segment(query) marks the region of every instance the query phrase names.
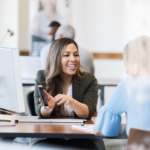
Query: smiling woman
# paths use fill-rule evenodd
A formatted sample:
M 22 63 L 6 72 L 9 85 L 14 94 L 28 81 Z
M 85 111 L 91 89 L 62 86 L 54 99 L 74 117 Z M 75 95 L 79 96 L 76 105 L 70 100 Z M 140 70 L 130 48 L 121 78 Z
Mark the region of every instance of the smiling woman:
M 85 71 L 81 71 L 80 58 L 79 59 L 78 47 L 75 41 L 71 39 L 67 38 L 63 38 L 53 42 L 50 48 L 47 58 L 46 62 L 45 71 L 43 70 L 38 71 L 36 78 L 36 84 L 34 94 L 35 110 L 37 115 L 42 118 L 47 118 L 57 116 L 61 117 L 62 116 L 75 116 L 81 118 L 85 118 L 90 119 L 96 111 L 96 108 L 98 96 L 98 86 L 97 81 L 93 74 Z M 41 102 L 37 87 L 39 84 L 43 86 L 45 94 L 49 106 L 46 110 Z M 33 138 L 35 139 L 31 139 L 31 144 L 35 144 L 38 140 L 38 144 L 41 139 L 37 139 Z M 90 144 L 93 145 L 93 143 Z M 49 143 L 50 145 L 50 140 Z M 92 148 L 94 147 L 89 147 Z
M 74 80 L 76 80 L 81 81 L 84 77 L 86 75 L 86 71 L 82 72 L 80 70 L 80 60 L 78 52 L 78 47 L 76 43 L 72 40 L 67 38 L 62 38 L 64 39 L 57 40 L 52 44 L 47 58 L 45 71 L 46 79 L 45 78 L 46 86 L 46 90 L 51 96 L 56 97 L 51 100 L 56 105 L 53 111 L 55 117 L 56 116 L 67 116 L 64 114 L 68 114 L 66 108 L 70 106 L 63 105 L 62 102 L 64 103 L 68 103 L 69 104 L 71 100 L 72 102 L 72 98 L 68 98 L 65 96 L 69 90 L 70 86 L 72 86 Z M 83 109 L 76 110 L 78 107 L 75 108 L 75 113 L 79 114 L 79 117 L 84 118 L 88 116 L 89 114 L 88 106 L 84 104 L 80 103 L 76 105 L 82 106 L 84 109 L 83 113 L 82 111 Z M 43 117 L 47 117 L 51 115 L 41 108 L 41 112 L 43 112 Z M 59 93 L 59 97 L 61 96 L 61 100 L 57 98 Z M 97 101 L 97 99 L 96 98 L 95 101 L 95 105 Z M 79 102 L 75 101 L 75 103 Z M 71 109 L 73 106 L 69 108 Z M 94 111 L 96 111 L 95 109 L 94 107 Z M 61 95 L 62 94 L 63 94 L 65 95 Z

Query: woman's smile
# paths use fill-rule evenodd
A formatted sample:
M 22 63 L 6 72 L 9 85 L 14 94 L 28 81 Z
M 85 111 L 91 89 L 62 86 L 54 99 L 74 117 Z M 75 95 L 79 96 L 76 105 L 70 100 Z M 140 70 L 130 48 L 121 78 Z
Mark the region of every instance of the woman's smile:
M 71 75 L 71 76 L 76 74 L 77 69 L 78 69 L 80 64 L 80 60 L 78 51 L 77 47 L 73 44 L 68 44 L 70 45 L 67 45 L 63 53 L 62 60 L 61 58 L 61 63 L 62 73 L 66 74 L 67 75 Z
M 71 70 L 75 70 L 76 68 L 76 64 L 68 64 L 67 67 Z

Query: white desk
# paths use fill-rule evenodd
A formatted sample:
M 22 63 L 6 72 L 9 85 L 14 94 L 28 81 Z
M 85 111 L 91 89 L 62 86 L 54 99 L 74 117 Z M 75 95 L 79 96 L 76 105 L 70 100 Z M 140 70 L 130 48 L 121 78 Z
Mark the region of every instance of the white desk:
M 104 78 L 100 79 L 102 78 L 98 79 L 98 84 L 101 85 L 110 86 L 114 86 L 118 85 L 118 83 L 123 79 L 102 79 Z
M 22 78 L 22 85 L 25 86 L 31 86 L 35 85 L 35 79 L 27 78 L 29 79 Z

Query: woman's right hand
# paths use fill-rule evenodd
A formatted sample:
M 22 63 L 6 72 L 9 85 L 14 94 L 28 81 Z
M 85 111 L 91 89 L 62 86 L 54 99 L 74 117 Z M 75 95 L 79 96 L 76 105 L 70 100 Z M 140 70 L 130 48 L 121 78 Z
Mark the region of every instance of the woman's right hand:
M 46 107 L 46 110 L 50 110 L 48 109 L 53 108 L 55 107 L 55 104 L 49 102 L 54 98 L 50 95 L 44 90 L 44 93 L 49 107 Z M 41 104 L 41 106 L 44 106 L 42 101 L 40 97 L 39 100 Z

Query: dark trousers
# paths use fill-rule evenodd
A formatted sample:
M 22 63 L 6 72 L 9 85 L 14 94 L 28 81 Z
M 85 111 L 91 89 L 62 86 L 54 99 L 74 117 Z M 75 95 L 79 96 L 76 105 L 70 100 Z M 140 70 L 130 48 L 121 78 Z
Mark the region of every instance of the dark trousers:
M 53 139 L 50 138 L 46 139 L 42 141 L 40 141 L 34 144 L 31 149 L 41 149 L 58 150 L 105 150 L 105 148 L 104 143 L 102 139 L 73 139 L 65 140 L 67 139 Z

